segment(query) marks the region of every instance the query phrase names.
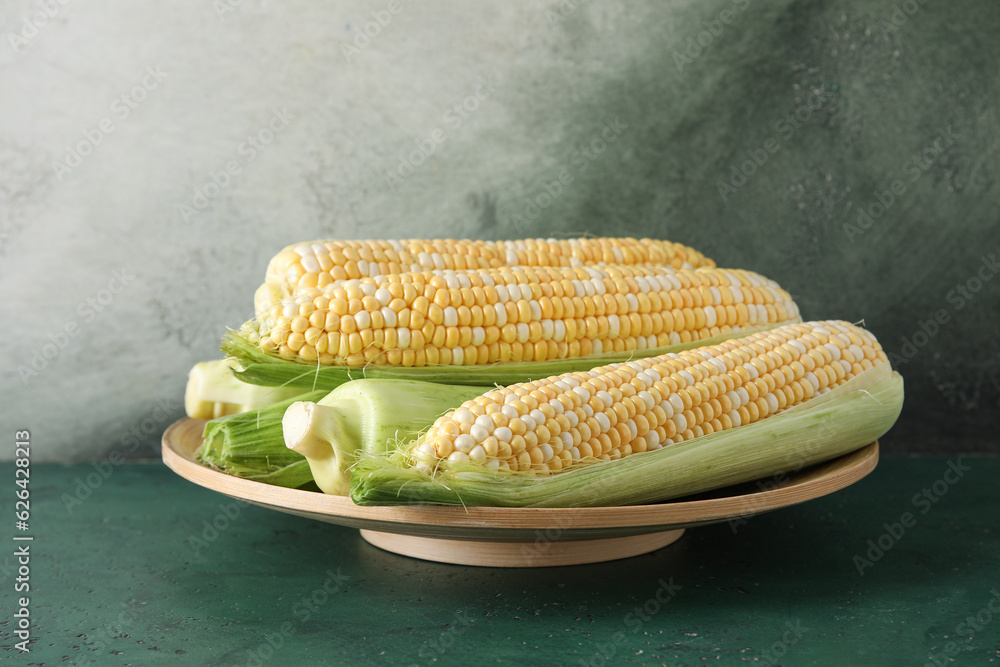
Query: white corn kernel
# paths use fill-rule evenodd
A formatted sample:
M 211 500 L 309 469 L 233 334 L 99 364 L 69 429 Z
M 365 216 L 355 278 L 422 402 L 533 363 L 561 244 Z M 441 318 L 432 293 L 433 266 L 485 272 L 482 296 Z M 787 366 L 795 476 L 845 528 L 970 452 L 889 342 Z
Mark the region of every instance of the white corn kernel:
M 468 434 L 461 434 L 455 438 L 454 446 L 457 451 L 468 453 L 476 444 L 476 443 L 472 435 Z
M 476 445 L 468 454 L 470 461 L 477 464 L 481 464 L 485 463 L 487 459 L 487 455 L 484 449 L 481 445 Z
M 489 431 L 477 422 L 471 426 L 469 435 L 474 439 L 476 443 L 480 443 L 488 437 L 489 437 Z

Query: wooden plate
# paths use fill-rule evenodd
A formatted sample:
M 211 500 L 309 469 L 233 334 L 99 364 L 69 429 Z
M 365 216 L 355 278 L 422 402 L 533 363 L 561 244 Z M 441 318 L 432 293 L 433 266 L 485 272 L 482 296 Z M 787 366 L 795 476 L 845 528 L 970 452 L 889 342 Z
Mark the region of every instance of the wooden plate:
M 796 504 L 834 492 L 862 479 L 878 464 L 878 442 L 828 462 L 789 474 L 779 485 L 773 481 L 730 487 L 697 497 L 651 505 L 589 508 L 513 508 L 428 506 L 358 506 L 348 498 L 269 485 L 231 476 L 202 465 L 193 456 L 200 443 L 205 421 L 186 418 L 173 423 L 163 435 L 162 457 L 166 465 L 183 477 L 202 486 L 257 505 L 308 518 L 361 529 L 361 536 L 379 548 L 414 557 L 448 563 L 500 567 L 526 567 L 591 563 L 633 556 L 658 549 L 677 540 L 686 528 L 737 519 Z

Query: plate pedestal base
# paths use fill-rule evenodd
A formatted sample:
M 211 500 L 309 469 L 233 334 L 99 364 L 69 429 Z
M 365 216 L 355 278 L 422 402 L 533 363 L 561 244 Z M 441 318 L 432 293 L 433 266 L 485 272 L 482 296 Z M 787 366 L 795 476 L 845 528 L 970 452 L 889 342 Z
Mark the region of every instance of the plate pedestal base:
M 538 567 L 595 563 L 640 555 L 665 547 L 680 538 L 683 528 L 701 526 L 790 506 L 831 493 L 855 483 L 874 469 L 879 458 L 877 441 L 829 461 L 794 472 L 778 487 L 756 490 L 750 484 L 714 491 L 707 497 L 636 506 L 548 508 L 521 508 L 429 505 L 359 506 L 346 497 L 274 486 L 225 474 L 199 462 L 196 453 L 201 443 L 205 421 L 186 418 L 172 424 L 163 435 L 162 457 L 166 465 L 183 477 L 199 485 L 237 499 L 301 517 L 361 529 L 362 538 L 387 551 L 430 561 L 488 567 Z M 422 533 L 422 537 L 409 536 L 409 532 Z
M 387 551 L 419 559 L 454 564 L 490 567 L 539 567 L 586 564 L 622 559 L 651 552 L 673 543 L 685 532 L 681 529 L 631 536 L 590 540 L 548 541 L 539 530 L 539 539 L 533 542 L 468 541 L 423 537 L 361 529 L 361 536 L 372 545 Z

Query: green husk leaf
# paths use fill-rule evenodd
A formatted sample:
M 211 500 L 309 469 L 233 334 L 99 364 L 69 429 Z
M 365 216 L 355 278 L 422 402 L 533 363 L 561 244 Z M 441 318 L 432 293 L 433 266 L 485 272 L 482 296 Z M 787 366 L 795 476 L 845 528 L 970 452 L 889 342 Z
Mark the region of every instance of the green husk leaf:
M 362 378 L 403 379 L 445 384 L 483 386 L 494 384 L 507 385 L 570 372 L 589 370 L 598 366 L 710 345 L 801 321 L 797 319 L 775 325 L 731 332 L 706 339 L 662 347 L 618 353 L 610 353 L 581 358 L 564 359 L 535 362 L 514 362 L 472 366 L 443 366 L 407 368 L 373 365 L 357 367 L 310 365 L 291 360 L 262 350 L 257 343 L 257 334 L 252 321 L 238 331 L 230 331 L 223 340 L 221 349 L 242 367 L 233 372 L 243 382 L 268 386 L 300 387 L 332 390 L 348 381 Z
M 627 505 L 657 502 L 745 482 L 826 461 L 868 444 L 886 432 L 897 419 L 903 403 L 903 379 L 886 364 L 877 365 L 825 394 L 759 422 L 707 435 L 679 444 L 609 462 L 597 462 L 565 473 L 533 477 L 520 473 L 488 473 L 477 467 L 440 469 L 433 477 L 408 466 L 403 451 L 392 457 L 363 457 L 352 470 L 351 498 L 360 505 L 438 504 L 474 506 L 536 507 L 578 507 Z
M 196 453 L 196 458 L 203 463 L 228 474 L 256 481 L 292 488 L 299 488 L 311 482 L 313 477 L 303 456 L 286 448 L 282 435 L 281 420 L 286 408 L 297 400 L 321 400 L 328 392 L 323 391 L 305 393 L 298 397 L 279 402 L 258 410 L 231 415 L 211 420 L 206 423 L 203 433 L 203 442 Z

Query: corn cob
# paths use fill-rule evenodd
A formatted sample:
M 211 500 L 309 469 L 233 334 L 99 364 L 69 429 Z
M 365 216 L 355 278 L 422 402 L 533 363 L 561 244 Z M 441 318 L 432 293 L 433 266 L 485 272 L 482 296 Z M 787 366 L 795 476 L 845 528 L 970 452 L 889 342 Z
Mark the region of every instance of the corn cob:
M 418 381 L 363 379 L 343 384 L 318 401 L 309 398 L 289 404 L 281 419 L 282 445 L 307 458 L 314 477 L 326 493 L 347 495 L 350 488 L 350 468 L 356 461 L 359 454 L 382 455 L 415 437 L 443 412 L 484 391 L 486 387 L 436 385 Z
M 582 358 L 614 352 L 638 351 L 692 342 L 736 331 L 775 326 L 798 318 L 798 307 L 778 284 L 750 271 L 709 268 L 695 269 L 611 265 L 573 268 L 520 266 L 478 270 L 412 272 L 337 282 L 323 288 L 304 289 L 269 309 L 255 324 L 261 349 L 301 363 L 350 366 L 381 365 L 412 367 L 444 365 L 469 366 L 505 362 Z
M 708 434 L 754 423 L 824 393 L 888 359 L 871 333 L 845 322 L 827 321 L 791 325 L 702 348 L 600 367 L 587 372 L 575 372 L 494 390 L 477 397 L 439 419 L 408 448 L 417 469 L 430 473 L 443 464 L 476 465 L 484 468 L 550 474 L 599 460 L 609 461 L 687 441 Z
M 471 506 L 533 507 L 602 507 L 657 502 L 803 469 L 868 445 L 888 431 L 900 414 L 904 396 L 903 380 L 887 363 L 879 363 L 820 395 L 757 422 L 715 432 L 654 451 L 572 468 L 556 474 L 505 471 L 468 462 L 442 464 L 430 475 L 413 467 L 413 457 L 401 450 L 390 456 L 361 457 L 351 470 L 351 499 L 359 505 L 440 504 Z M 314 478 L 321 489 L 330 488 L 321 473 Z
M 239 381 L 234 375 L 231 360 L 224 359 L 198 363 L 190 370 L 185 393 L 185 408 L 187 416 L 196 419 L 215 419 L 225 416 L 253 411 L 303 394 L 307 390 L 300 387 L 265 387 Z
M 347 241 L 333 240 L 302 243 L 286 247 L 269 261 L 265 282 L 255 296 L 255 311 L 259 314 L 301 288 L 322 287 L 337 281 L 417 271 L 481 269 L 498 268 L 504 266 L 550 266 L 577 267 L 596 264 L 661 265 L 676 268 L 694 268 L 716 265 L 696 250 L 680 244 L 660 240 L 625 238 L 579 238 L 566 240 L 532 239 L 509 241 L 438 240 Z

